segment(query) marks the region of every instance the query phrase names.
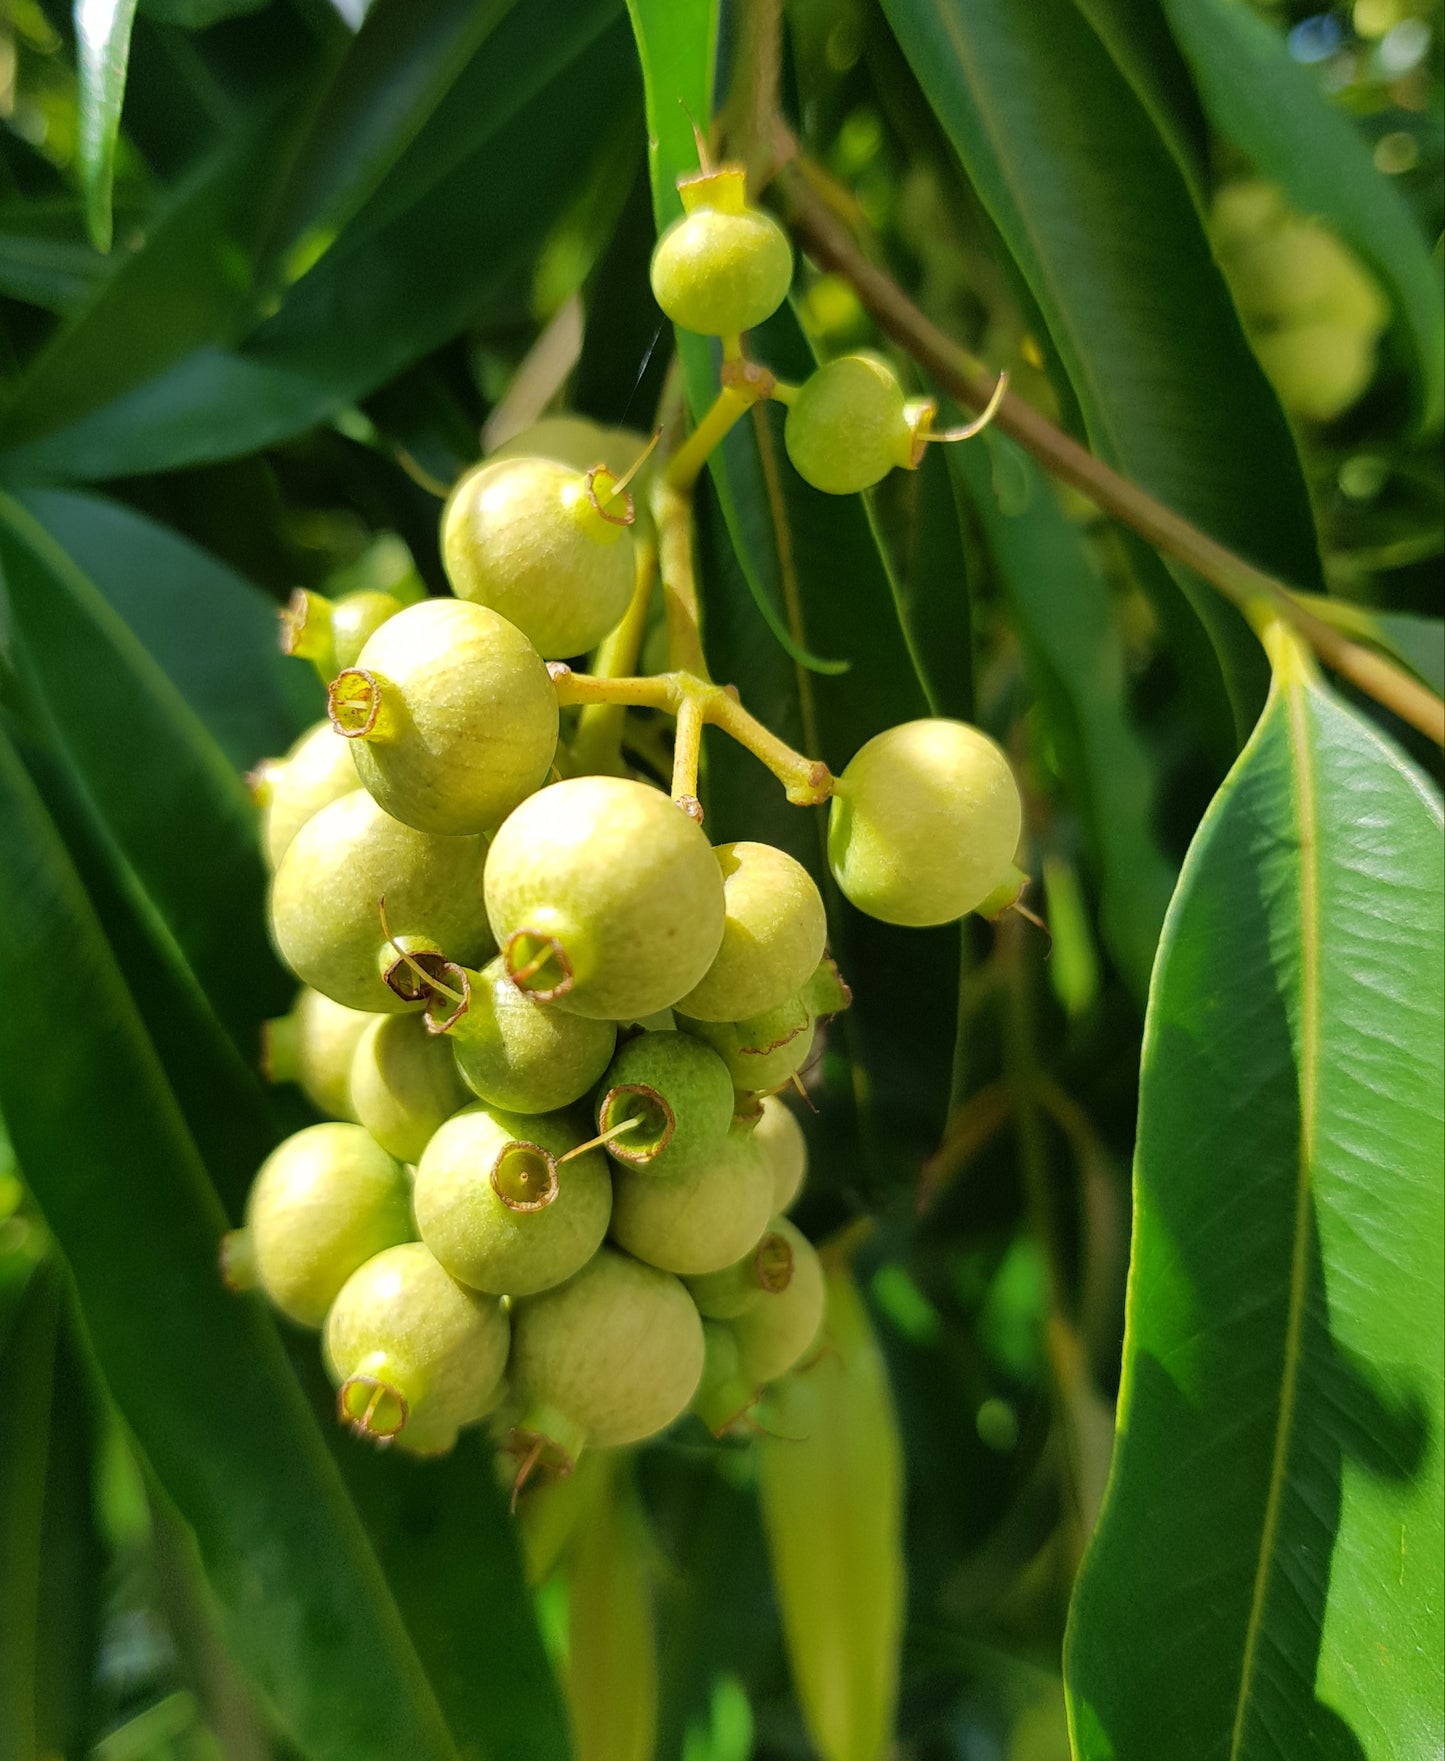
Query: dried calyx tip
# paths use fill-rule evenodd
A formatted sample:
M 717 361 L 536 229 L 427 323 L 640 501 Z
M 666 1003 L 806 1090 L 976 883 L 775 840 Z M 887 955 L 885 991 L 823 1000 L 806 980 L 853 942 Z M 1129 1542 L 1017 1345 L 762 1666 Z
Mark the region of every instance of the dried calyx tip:
M 651 1161 L 671 1144 L 676 1126 L 676 1118 L 672 1106 L 658 1090 L 646 1083 L 618 1084 L 607 1091 L 598 1109 L 598 1121 L 604 1136 L 610 1140 L 625 1126 L 631 1134 L 629 1143 L 616 1143 L 611 1152 L 618 1158 L 632 1164 L 644 1164 Z
M 502 1147 L 491 1166 L 490 1182 L 499 1199 L 508 1209 L 518 1213 L 532 1213 L 544 1209 L 556 1199 L 559 1190 L 558 1165 L 550 1153 L 536 1143 L 513 1139 Z
M 557 937 L 522 928 L 509 937 L 503 956 L 504 967 L 510 980 L 518 990 L 540 1002 L 552 1001 L 570 991 L 574 982 L 574 973 L 563 944 Z
M 400 1390 L 379 1378 L 368 1375 L 354 1375 L 344 1380 L 337 1394 L 337 1417 L 357 1435 L 367 1437 L 380 1444 L 388 1443 L 405 1428 L 409 1415 L 408 1403 Z

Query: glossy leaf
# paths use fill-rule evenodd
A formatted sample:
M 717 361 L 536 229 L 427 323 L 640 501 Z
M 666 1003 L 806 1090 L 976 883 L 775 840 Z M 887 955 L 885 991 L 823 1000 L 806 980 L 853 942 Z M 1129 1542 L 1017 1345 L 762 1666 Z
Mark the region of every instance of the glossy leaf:
M 1135 1183 L 1135 1222 L 1118 1445 L 1102 1518 L 1076 1590 L 1066 1657 L 1073 1731 L 1080 1761 L 1127 1761 L 1176 1754 L 1241 1761 L 1307 1753 L 1381 1761 L 1426 1761 L 1445 1738 L 1441 1677 L 1442 1409 L 1445 1220 L 1441 1198 L 1442 920 L 1441 806 L 1432 789 L 1367 722 L 1328 693 L 1287 650 L 1265 716 L 1196 835 L 1164 933 L 1146 1028 Z
M 1319 585 L 1320 568 L 1307 491 L 1286 419 L 1247 344 L 1179 164 L 1159 136 L 1147 112 L 1072 0 L 885 0 L 884 11 L 1040 309 L 1082 410 L 1092 444 L 1105 458 L 1219 539 L 1301 588 Z M 1249 729 L 1263 695 L 1264 670 L 1254 641 L 1238 614 L 1182 570 L 1179 585 L 1210 636 L 1238 735 Z
M 0 741 L 0 984 L 9 1002 L 0 1016 L 0 1103 L 33 1192 L 69 1263 L 96 1362 L 150 1466 L 196 1537 L 228 1641 L 303 1752 L 319 1761 L 456 1761 L 456 1754 L 370 1550 L 271 1330 L 257 1308 L 224 1292 L 215 1271 L 222 1221 L 203 1167 L 59 840 L 7 741 Z M 52 987 L 35 985 L 34 950 L 64 947 L 68 1019 L 59 1023 Z
M 1199 192 L 1206 187 L 1209 153 L 1208 126 L 1187 64 L 1171 34 L 1163 10 L 1152 0 L 1076 0 L 1080 10 L 1089 21 L 1142 102 L 1153 123 L 1173 151 L 1192 188 Z
M 1439 266 L 1398 188 L 1374 165 L 1369 146 L 1349 117 L 1327 101 L 1315 72 L 1296 61 L 1273 24 L 1238 0 L 1164 0 L 1163 10 L 1192 69 L 1212 123 L 1269 177 L 1284 187 L 1297 210 L 1327 219 L 1375 272 L 1389 292 L 1413 362 L 1420 426 L 1437 429 L 1445 412 L 1445 330 L 1441 318 L 1442 293 Z
M 80 130 L 78 156 L 82 184 L 85 192 L 87 224 L 93 241 L 100 251 L 109 250 L 112 234 L 111 198 L 115 156 L 136 0 L 75 0 L 74 16 L 78 56 Z

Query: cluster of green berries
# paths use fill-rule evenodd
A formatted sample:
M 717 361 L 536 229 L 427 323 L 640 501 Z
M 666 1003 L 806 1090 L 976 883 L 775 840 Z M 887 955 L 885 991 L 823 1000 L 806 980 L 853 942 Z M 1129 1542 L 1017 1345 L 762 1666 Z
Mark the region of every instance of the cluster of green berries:
M 295 1323 L 320 1328 L 341 1417 L 360 1433 L 427 1455 L 450 1449 L 460 1429 L 484 1420 L 529 1459 L 567 1469 L 583 1450 L 650 1438 L 692 1408 L 717 1432 L 740 1421 L 768 1385 L 808 1356 L 822 1324 L 823 1280 L 815 1251 L 786 1216 L 805 1175 L 804 1134 L 777 1092 L 797 1083 L 820 1024 L 849 1000 L 827 951 L 824 903 L 808 871 L 779 848 L 747 841 L 711 846 L 691 806 L 628 774 L 576 774 L 558 689 L 565 665 L 611 635 L 646 578 L 636 541 L 647 520 L 625 489 L 635 438 L 567 416 L 544 422 L 461 479 L 443 513 L 442 553 L 455 596 L 402 604 L 384 594 L 297 595 L 285 618 L 285 646 L 314 660 L 328 682 L 328 717 L 258 775 L 274 944 L 304 989 L 266 1038 L 267 1073 L 298 1082 L 329 1121 L 297 1132 L 266 1160 L 222 1258 L 231 1284 L 259 1288 Z M 1018 890 L 1019 797 L 1004 757 L 977 729 L 929 719 L 878 734 L 830 784 L 829 862 L 843 892 L 858 907 L 894 924 L 930 924 L 1004 907 Z M 660 242 L 654 277 L 701 329 L 758 321 L 786 294 L 792 257 L 781 231 L 743 203 L 741 175 L 724 170 L 685 193 L 689 214 Z

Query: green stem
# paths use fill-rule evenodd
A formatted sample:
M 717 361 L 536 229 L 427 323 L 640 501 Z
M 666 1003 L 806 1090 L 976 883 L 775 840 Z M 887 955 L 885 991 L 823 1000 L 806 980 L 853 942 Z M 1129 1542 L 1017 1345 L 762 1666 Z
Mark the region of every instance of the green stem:
M 673 488 L 680 491 L 691 490 L 708 456 L 758 398 L 748 385 L 723 384 L 710 407 L 666 468 L 665 480 Z
M 636 673 L 658 561 L 657 541 L 650 534 L 636 539 L 636 577 L 633 596 L 621 621 L 597 649 L 593 659 L 593 673 L 604 678 Z M 572 775 L 620 774 L 620 757 L 627 707 L 614 704 L 590 704 L 583 707 L 569 749 L 569 770 Z

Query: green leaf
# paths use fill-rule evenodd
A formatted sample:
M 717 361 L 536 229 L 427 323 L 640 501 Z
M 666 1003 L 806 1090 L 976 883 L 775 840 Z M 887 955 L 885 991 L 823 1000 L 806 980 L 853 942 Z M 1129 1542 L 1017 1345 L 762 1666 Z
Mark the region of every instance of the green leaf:
M 1114 959 L 1141 1005 L 1147 994 L 1157 941 L 1175 878 L 1153 835 L 1156 778 L 1146 749 L 1127 716 L 1125 662 L 1111 598 L 1080 533 L 1065 517 L 1048 482 L 1019 448 L 992 434 L 986 444 L 949 448 L 949 461 L 967 487 L 1024 651 L 1031 686 L 1041 706 L 1071 803 L 1080 811 L 1100 893 L 1100 926 Z
M 90 1342 L 106 1382 L 153 1471 L 196 1537 L 229 1645 L 274 1707 L 283 1727 L 313 1761 L 456 1761 L 456 1755 L 377 1565 L 273 1333 L 258 1308 L 223 1291 L 215 1268 L 222 1218 L 191 1139 L 59 840 L 7 740 L 0 736 L 0 991 L 0 1103 L 31 1189 L 69 1262 Z M 35 984 L 35 950 L 64 949 L 64 1021 L 52 986 Z
M 1442 1413 L 1445 1219 L 1440 1185 L 1442 886 L 1441 806 L 1430 785 L 1358 715 L 1329 694 L 1289 650 L 1262 721 L 1199 829 L 1166 925 L 1145 1029 L 1127 1335 L 1114 1468 L 1099 1526 L 1076 1588 L 1066 1658 L 1073 1730 L 1081 1761 L 1185 1755 L 1245 1761 L 1306 1753 L 1378 1761 L 1427 1761 L 1445 1740 L 1441 1685 Z
M 1154 125 L 1171 148 L 1192 189 L 1197 193 L 1206 188 L 1209 159 L 1208 125 L 1188 67 L 1155 0 L 1075 0 L 1138 96 Z
M 1419 426 L 1429 432 L 1439 427 L 1445 411 L 1445 329 L 1441 322 L 1441 274 L 1400 190 L 1374 165 L 1369 146 L 1348 116 L 1327 101 L 1314 72 L 1296 61 L 1272 23 L 1236 0 L 1164 0 L 1163 10 L 1193 71 L 1212 123 L 1269 177 L 1282 185 L 1299 211 L 1325 217 L 1375 272 L 1389 294 L 1413 361 Z
M 73 200 L 12 199 L 0 204 L 0 293 L 64 316 L 86 301 L 105 277 L 110 267 L 86 239 L 83 219 Z
M 1219 540 L 1298 587 L 1316 588 L 1322 580 L 1310 506 L 1292 436 L 1274 394 L 1248 346 L 1182 171 L 1134 91 L 1071 0 L 884 0 L 884 12 L 1040 309 L 1083 412 L 1090 440 L 1104 458 Z M 1178 584 L 1213 643 L 1238 740 L 1252 723 L 1263 695 L 1266 672 L 1243 618 L 1183 569 Z
M 259 1021 L 284 1009 L 288 988 L 262 927 L 265 880 L 253 807 L 242 782 L 155 663 L 89 580 L 18 503 L 0 497 L 0 564 L 24 676 L 99 825 L 169 932 L 216 1012 L 249 1055 Z
M 567 1688 L 579 1761 L 652 1761 L 656 1746 L 659 1661 L 649 1557 L 651 1542 L 628 1462 L 613 1452 L 594 1476 L 587 1509 L 569 1549 L 567 1564 L 569 1630 Z
M 98 250 L 108 251 L 112 235 L 111 197 L 116 149 L 136 0 L 76 0 L 74 12 L 78 59 L 79 95 L 79 128 L 78 159 L 89 233 Z

